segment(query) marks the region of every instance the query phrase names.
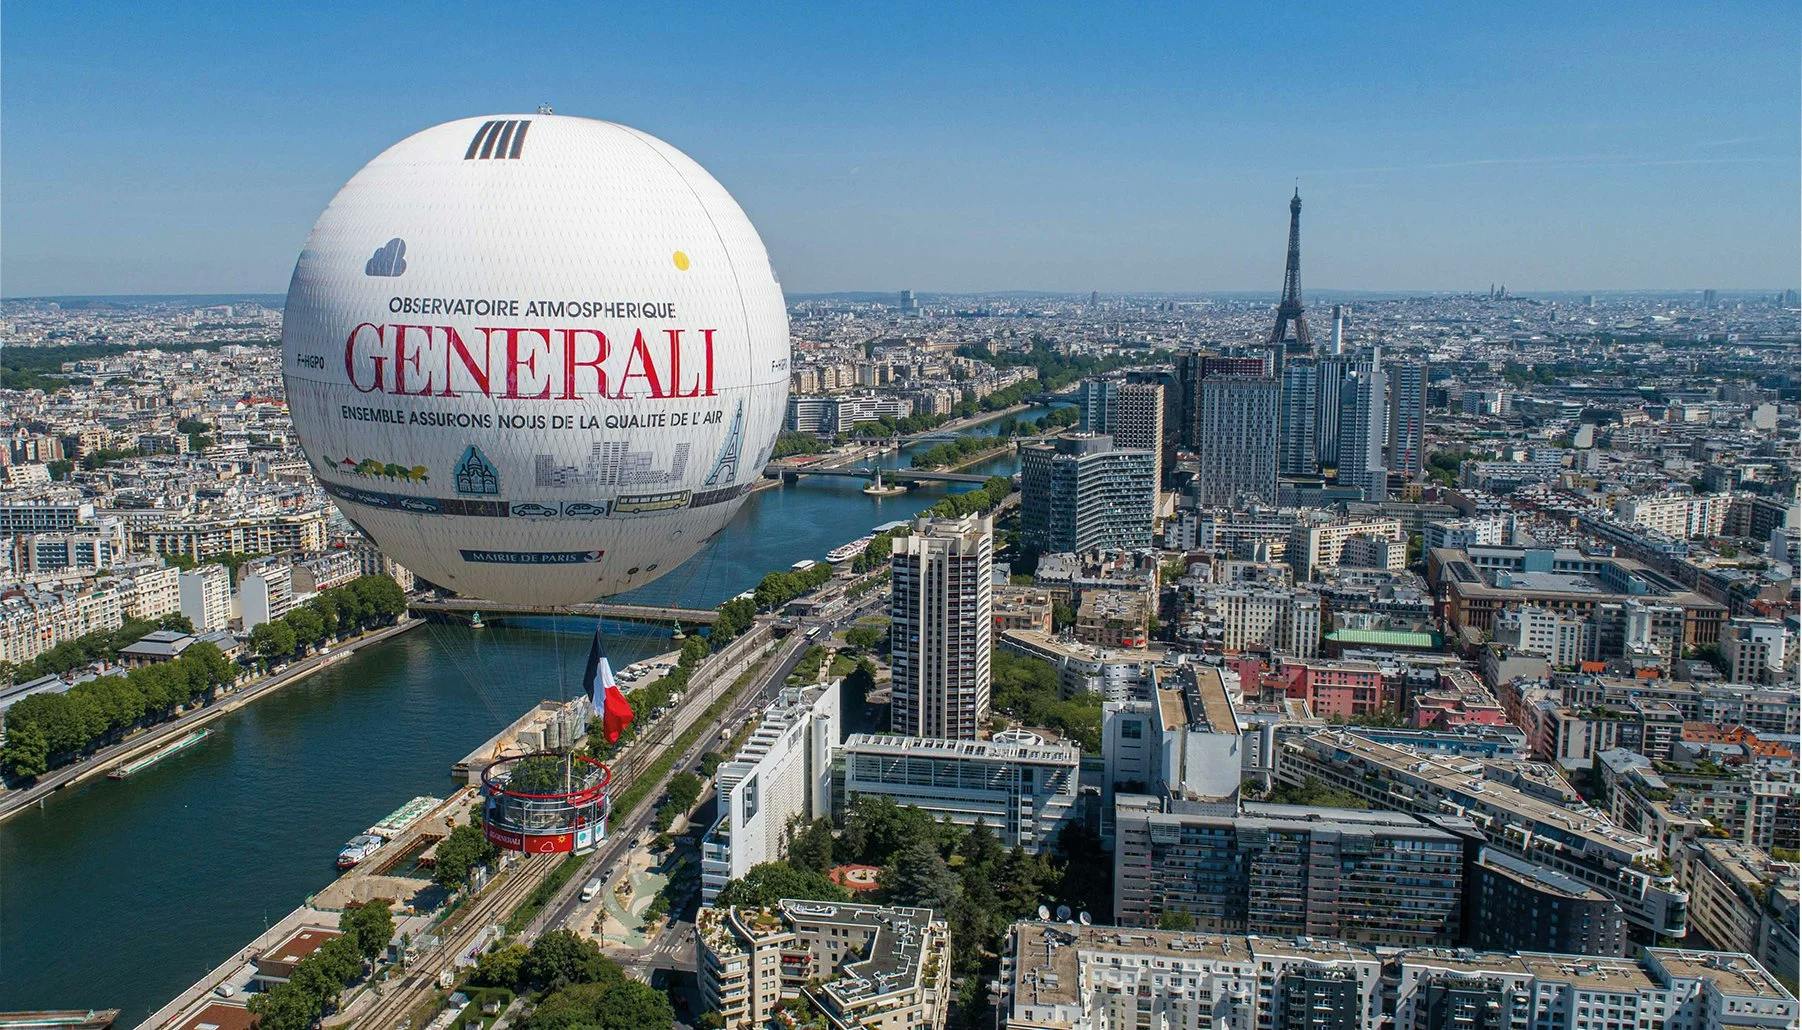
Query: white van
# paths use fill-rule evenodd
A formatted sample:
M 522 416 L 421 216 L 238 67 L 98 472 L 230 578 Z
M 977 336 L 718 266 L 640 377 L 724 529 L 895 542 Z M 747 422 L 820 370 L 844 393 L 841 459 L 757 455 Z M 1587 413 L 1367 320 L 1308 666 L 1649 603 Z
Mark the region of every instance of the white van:
M 582 889 L 580 897 L 582 902 L 592 901 L 603 889 L 603 880 L 599 877 L 594 877 L 587 881 Z

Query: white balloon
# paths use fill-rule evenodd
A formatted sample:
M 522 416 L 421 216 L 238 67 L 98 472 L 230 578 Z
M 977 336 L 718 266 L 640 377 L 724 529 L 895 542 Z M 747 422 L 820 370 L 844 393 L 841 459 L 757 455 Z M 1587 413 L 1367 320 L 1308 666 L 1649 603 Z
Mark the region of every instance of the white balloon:
M 568 604 L 624 591 L 670 572 L 729 522 L 767 461 L 786 406 L 789 350 L 785 303 L 760 238 L 738 205 L 704 169 L 668 144 L 624 125 L 537 113 L 473 118 L 441 124 L 400 141 L 360 170 L 328 205 L 301 254 L 288 293 L 283 339 L 287 394 L 299 440 L 329 495 L 388 555 L 439 586 L 490 600 Z

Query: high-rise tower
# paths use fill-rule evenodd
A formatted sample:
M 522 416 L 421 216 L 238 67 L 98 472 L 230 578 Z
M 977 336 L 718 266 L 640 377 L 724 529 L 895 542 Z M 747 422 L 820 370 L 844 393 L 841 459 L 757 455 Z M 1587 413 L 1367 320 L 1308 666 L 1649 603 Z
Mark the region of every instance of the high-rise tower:
M 1286 342 L 1291 338 L 1305 350 L 1311 349 L 1311 339 L 1300 295 L 1300 255 L 1299 222 L 1301 204 L 1298 188 L 1290 202 L 1291 218 L 1283 293 L 1269 342 L 1275 348 L 1276 376 L 1280 380 Z
M 892 667 L 891 731 L 904 736 L 975 740 L 987 726 L 990 708 L 992 615 L 992 522 L 989 517 L 971 515 L 958 519 L 919 519 L 910 535 L 896 539 L 891 557 L 892 581 L 890 635 Z

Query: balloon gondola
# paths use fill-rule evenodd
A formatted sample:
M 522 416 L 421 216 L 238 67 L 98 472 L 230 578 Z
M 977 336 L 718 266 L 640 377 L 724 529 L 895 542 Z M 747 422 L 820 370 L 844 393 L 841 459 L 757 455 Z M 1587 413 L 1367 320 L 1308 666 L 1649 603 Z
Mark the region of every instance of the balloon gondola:
M 610 805 L 611 771 L 606 765 L 586 756 L 537 751 L 531 755 L 511 756 L 489 764 L 482 772 L 483 820 L 486 839 L 503 849 L 533 854 L 586 853 L 605 837 Z

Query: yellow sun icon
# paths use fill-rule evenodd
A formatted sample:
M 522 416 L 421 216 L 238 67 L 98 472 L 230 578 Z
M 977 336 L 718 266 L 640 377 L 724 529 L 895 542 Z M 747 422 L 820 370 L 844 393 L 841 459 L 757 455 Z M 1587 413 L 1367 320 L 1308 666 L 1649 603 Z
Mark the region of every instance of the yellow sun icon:
M 675 267 L 681 271 L 687 271 L 690 266 L 690 259 L 686 252 L 681 250 L 677 250 L 672 254 L 672 259 Z

